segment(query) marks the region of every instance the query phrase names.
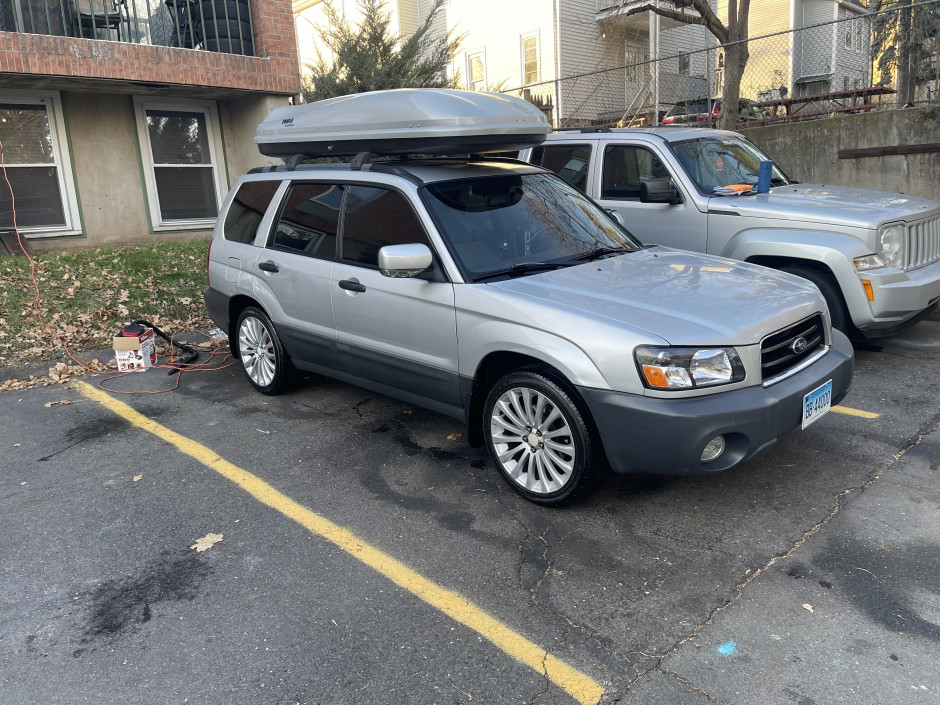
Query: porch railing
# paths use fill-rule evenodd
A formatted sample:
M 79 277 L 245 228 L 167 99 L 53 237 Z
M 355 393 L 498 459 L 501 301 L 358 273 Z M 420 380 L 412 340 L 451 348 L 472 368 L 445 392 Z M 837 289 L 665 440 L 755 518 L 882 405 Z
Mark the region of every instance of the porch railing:
M 0 0 L 0 31 L 64 36 L 186 48 L 249 55 L 254 55 L 253 23 L 248 0 Z

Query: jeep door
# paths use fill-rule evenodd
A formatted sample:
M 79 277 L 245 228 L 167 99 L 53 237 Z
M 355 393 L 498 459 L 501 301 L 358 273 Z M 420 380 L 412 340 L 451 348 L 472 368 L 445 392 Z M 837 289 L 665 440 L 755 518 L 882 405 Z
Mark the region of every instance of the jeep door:
M 340 244 L 340 257 L 332 272 L 331 293 L 339 354 L 346 372 L 364 385 L 454 416 L 463 417 L 458 384 L 456 321 L 453 285 L 439 277 L 392 278 L 382 275 L 378 268 L 378 250 L 385 245 L 420 243 L 434 249 L 409 199 L 401 192 L 388 188 L 350 184 L 347 189 Z
M 619 212 L 623 218 L 625 227 L 642 242 L 702 252 L 706 250 L 707 232 L 705 219 L 667 162 L 652 148 L 644 145 L 615 142 L 600 142 L 603 152 L 594 171 L 596 185 L 593 196 L 602 207 Z M 681 203 L 643 203 L 640 199 L 641 185 L 644 181 L 671 180 L 678 190 Z

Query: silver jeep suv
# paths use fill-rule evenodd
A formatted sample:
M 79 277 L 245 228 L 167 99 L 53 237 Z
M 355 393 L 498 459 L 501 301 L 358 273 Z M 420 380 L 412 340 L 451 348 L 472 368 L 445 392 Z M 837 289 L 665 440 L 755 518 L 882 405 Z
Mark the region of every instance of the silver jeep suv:
M 252 385 L 265 395 L 282 391 L 293 367 L 326 375 L 466 421 L 471 445 L 486 444 L 494 463 L 513 489 L 538 504 L 557 504 L 590 487 L 601 471 L 689 474 L 727 470 L 772 447 L 781 433 L 813 423 L 847 394 L 854 358 L 848 338 L 831 327 L 826 305 L 816 287 L 802 279 L 749 263 L 640 244 L 590 199 L 547 170 L 517 161 L 482 157 L 295 165 L 257 170 L 238 180 L 223 207 L 210 248 L 206 302 L 213 320 L 226 331 Z

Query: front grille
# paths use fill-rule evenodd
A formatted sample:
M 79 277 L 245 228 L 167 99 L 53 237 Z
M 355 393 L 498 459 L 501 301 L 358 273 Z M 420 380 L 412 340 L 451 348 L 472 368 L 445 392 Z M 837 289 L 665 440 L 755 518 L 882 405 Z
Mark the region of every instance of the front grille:
M 909 270 L 919 268 L 940 260 L 940 215 L 908 225 L 907 229 L 906 256 L 903 270 Z
M 762 377 L 765 386 L 779 380 L 792 370 L 815 355 L 825 345 L 823 317 L 819 314 L 813 316 L 770 335 L 761 342 L 761 355 Z M 806 344 L 796 344 L 800 339 Z

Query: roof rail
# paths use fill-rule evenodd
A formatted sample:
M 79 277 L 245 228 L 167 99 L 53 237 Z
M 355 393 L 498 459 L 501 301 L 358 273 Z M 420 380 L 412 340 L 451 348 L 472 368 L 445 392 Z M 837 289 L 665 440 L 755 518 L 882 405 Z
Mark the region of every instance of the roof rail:
M 612 132 L 611 128 L 606 126 L 591 126 L 585 127 L 567 127 L 555 128 L 554 132 L 568 132 L 591 133 L 607 133 Z

